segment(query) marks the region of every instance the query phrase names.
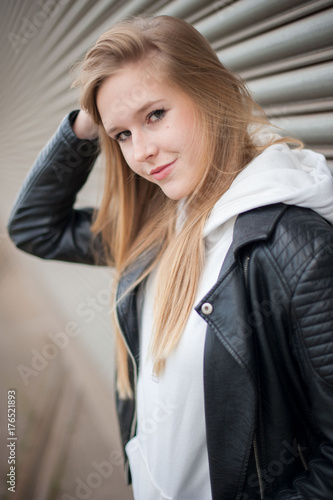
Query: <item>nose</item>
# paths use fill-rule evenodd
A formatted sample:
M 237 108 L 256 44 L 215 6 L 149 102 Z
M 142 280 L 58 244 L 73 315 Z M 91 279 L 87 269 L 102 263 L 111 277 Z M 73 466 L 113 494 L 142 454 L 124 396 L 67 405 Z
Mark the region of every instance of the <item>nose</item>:
M 152 140 L 151 135 L 147 134 L 135 134 L 137 135 L 132 135 L 133 153 L 135 161 L 139 162 L 143 162 L 150 158 L 156 156 L 158 149 L 156 141 Z

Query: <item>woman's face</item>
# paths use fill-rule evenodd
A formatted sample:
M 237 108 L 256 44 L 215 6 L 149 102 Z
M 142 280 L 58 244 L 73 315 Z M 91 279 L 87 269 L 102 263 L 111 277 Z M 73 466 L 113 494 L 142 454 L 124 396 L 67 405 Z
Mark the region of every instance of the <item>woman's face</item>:
M 201 143 L 201 139 L 195 131 L 195 110 L 193 104 L 181 92 L 174 89 L 160 79 L 152 79 L 141 65 L 122 68 L 121 72 L 106 79 L 98 90 L 97 97 L 97 106 L 105 129 L 110 137 L 118 142 L 123 155 L 130 168 L 137 174 L 159 186 L 169 198 L 176 200 L 182 199 L 190 194 L 198 184 L 201 173 L 199 163 Z

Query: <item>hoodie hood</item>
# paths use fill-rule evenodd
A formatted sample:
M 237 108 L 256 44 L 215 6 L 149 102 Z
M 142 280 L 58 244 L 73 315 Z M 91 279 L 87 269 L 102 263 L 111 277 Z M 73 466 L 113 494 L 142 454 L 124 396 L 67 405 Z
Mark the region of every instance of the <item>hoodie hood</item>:
M 333 177 L 327 166 L 324 156 L 307 149 L 297 150 L 291 150 L 286 143 L 273 145 L 267 148 L 246 167 L 236 178 L 228 190 L 214 206 L 206 222 L 202 236 L 207 239 L 212 239 L 211 244 L 219 238 L 218 229 L 228 221 L 234 220 L 237 215 L 243 212 L 263 206 L 281 202 L 286 204 L 295 205 L 312 209 L 333 224 Z

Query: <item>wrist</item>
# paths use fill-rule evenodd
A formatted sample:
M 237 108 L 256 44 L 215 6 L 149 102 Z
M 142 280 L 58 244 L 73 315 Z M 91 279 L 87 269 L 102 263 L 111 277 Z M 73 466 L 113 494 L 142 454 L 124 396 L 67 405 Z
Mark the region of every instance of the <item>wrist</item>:
M 72 125 L 73 132 L 79 139 L 94 140 L 99 137 L 99 130 L 97 125 L 93 121 L 89 114 L 82 110 L 81 109 Z

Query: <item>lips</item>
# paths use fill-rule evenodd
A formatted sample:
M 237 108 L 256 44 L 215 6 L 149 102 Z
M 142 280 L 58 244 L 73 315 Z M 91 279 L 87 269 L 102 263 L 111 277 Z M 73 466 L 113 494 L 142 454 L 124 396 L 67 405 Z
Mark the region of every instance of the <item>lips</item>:
M 156 168 L 150 171 L 149 175 L 151 175 L 155 180 L 159 180 L 163 179 L 168 176 L 172 169 L 176 161 L 175 159 L 174 161 L 170 163 Z

